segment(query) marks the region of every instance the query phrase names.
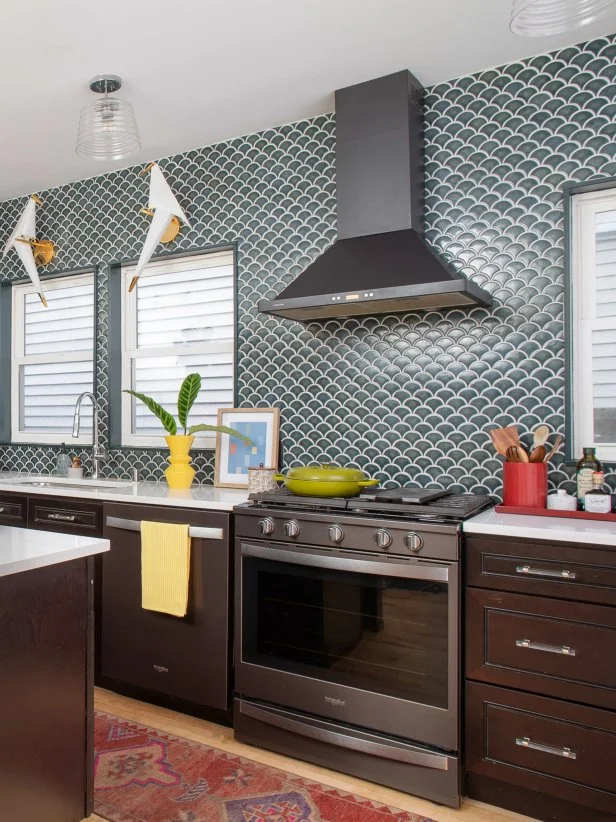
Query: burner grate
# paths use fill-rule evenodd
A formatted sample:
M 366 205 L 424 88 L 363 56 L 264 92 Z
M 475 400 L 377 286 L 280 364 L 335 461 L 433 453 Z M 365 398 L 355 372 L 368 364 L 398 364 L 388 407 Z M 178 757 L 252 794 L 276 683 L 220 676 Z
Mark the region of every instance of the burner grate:
M 260 492 L 249 495 L 249 503 L 261 507 L 270 507 L 294 511 L 314 511 L 323 512 L 344 510 L 349 513 L 366 514 L 385 514 L 411 519 L 423 519 L 462 520 L 494 504 L 494 500 L 488 495 L 462 494 L 450 493 L 446 491 L 429 491 L 424 489 L 402 488 L 400 489 L 380 489 L 350 498 L 332 498 L 304 497 L 293 494 L 286 489 L 269 492 Z

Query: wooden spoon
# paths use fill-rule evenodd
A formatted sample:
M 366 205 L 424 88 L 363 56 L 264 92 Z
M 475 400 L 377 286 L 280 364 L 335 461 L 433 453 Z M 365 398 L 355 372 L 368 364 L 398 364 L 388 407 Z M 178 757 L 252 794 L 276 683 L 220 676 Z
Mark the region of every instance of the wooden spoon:
M 558 434 L 552 446 L 545 456 L 544 461 L 548 462 L 560 448 L 564 439 L 562 434 Z
M 529 462 L 534 463 L 543 462 L 546 458 L 547 451 L 546 446 L 542 444 L 533 448 L 529 456 Z
M 508 448 L 512 446 L 518 447 L 520 443 L 517 426 L 514 425 L 505 427 L 493 429 L 488 432 L 497 453 L 506 456 Z
M 522 446 L 518 445 L 512 445 L 507 448 L 506 455 L 507 461 L 511 462 L 520 463 L 528 463 L 529 459 L 528 455 L 526 451 Z
M 533 448 L 536 448 L 540 446 L 545 445 L 547 441 L 550 434 L 550 430 L 548 426 L 544 424 L 537 427 L 533 432 Z M 541 461 L 540 459 L 535 461 Z

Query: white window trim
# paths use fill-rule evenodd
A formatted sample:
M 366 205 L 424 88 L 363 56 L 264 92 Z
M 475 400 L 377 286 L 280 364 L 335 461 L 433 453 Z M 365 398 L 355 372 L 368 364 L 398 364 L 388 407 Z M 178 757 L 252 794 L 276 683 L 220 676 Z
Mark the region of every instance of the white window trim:
M 614 317 L 597 318 L 595 310 L 595 273 L 596 269 L 595 218 L 597 213 L 606 210 L 606 204 L 616 209 L 616 187 L 603 190 L 572 195 L 571 249 L 572 325 L 571 364 L 573 411 L 573 458 L 581 455 L 583 447 L 595 447 L 600 461 L 616 462 L 616 446 L 593 442 L 593 418 L 594 414 L 592 376 L 592 334 L 594 330 L 613 329 L 615 325 Z
M 172 356 L 183 350 L 189 353 L 199 354 L 220 353 L 234 353 L 235 341 L 225 342 L 175 344 L 171 346 L 139 350 L 137 346 L 136 293 L 132 297 L 128 291 L 136 266 L 122 268 L 121 288 L 122 286 L 121 315 L 122 338 L 121 345 L 121 384 L 123 389 L 131 384 L 131 369 L 132 361 L 141 357 Z M 167 447 L 164 438 L 167 434 L 161 423 L 161 432 L 159 436 L 137 435 L 132 433 L 132 396 L 123 392 L 121 396 L 121 447 L 152 447 L 160 449 Z M 195 257 L 201 259 L 203 267 L 218 267 L 222 259 L 226 261 L 234 252 L 227 250 L 220 252 L 206 252 L 199 254 L 182 256 L 175 259 L 154 261 L 149 263 L 146 270 L 148 274 L 162 271 L 172 274 L 174 270 L 184 269 Z M 195 435 L 194 448 L 213 450 L 216 446 L 216 433 L 202 433 Z M 177 421 L 177 408 L 168 408 L 171 412 Z
M 20 431 L 19 426 L 20 415 L 19 398 L 19 367 L 34 362 L 44 364 L 57 362 L 59 354 L 24 356 L 24 333 L 25 299 L 28 294 L 38 294 L 37 288 L 31 283 L 12 285 L 11 328 L 12 345 L 11 354 L 11 442 L 17 444 L 51 444 L 58 445 L 69 440 L 73 444 L 92 445 L 92 435 L 84 435 L 74 438 L 69 434 L 52 434 L 33 431 Z M 76 286 L 94 284 L 94 273 L 88 273 L 81 275 L 71 275 L 44 282 L 44 289 L 47 294 L 59 288 L 66 288 L 68 283 Z M 92 361 L 94 368 L 94 344 L 92 352 L 76 352 L 70 356 L 72 361 Z

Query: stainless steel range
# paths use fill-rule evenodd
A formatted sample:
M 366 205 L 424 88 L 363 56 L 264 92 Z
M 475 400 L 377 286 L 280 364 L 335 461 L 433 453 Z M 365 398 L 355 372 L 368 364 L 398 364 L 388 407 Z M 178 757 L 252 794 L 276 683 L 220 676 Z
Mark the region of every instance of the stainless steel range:
M 321 499 L 295 496 L 283 491 L 255 495 L 250 502 L 235 508 L 236 537 L 235 734 L 238 739 L 457 807 L 460 795 L 460 522 L 493 503 L 489 497 L 405 488 L 367 492 L 353 499 Z

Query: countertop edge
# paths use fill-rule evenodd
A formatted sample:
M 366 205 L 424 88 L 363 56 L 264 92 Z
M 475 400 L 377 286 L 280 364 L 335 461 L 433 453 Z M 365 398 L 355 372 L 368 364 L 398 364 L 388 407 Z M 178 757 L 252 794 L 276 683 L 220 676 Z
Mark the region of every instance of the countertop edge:
M 141 482 L 136 486 L 128 484 L 126 489 L 93 489 L 85 487 L 81 489 L 74 488 L 34 487 L 12 482 L 10 477 L 5 479 L 0 473 L 0 492 L 15 493 L 27 496 L 49 496 L 70 499 L 85 499 L 94 501 L 165 506 L 231 512 L 236 505 L 248 501 L 248 490 L 219 488 L 215 486 L 197 486 L 186 491 L 174 491 L 161 484 Z M 204 498 L 194 497 L 194 494 L 206 493 L 214 496 L 231 497 L 228 499 Z M 148 493 L 157 488 L 158 493 Z
M 535 517 L 531 515 L 497 514 L 493 508 L 467 520 L 463 524 L 463 533 L 536 540 L 541 541 L 551 541 L 616 547 L 616 523 L 612 522 L 552 517 Z
M 83 540 L 83 544 L 53 551 L 52 553 L 30 556 L 20 559 L 13 559 L 3 563 L 0 558 L 0 577 L 7 576 L 60 564 L 74 560 L 81 559 L 100 554 L 110 550 L 110 543 L 108 539 L 88 537 L 82 537 L 78 539 Z M 44 531 L 35 531 L 43 538 L 49 533 Z M 61 535 L 53 534 L 54 538 Z M 28 529 L 13 529 L 22 531 Z

